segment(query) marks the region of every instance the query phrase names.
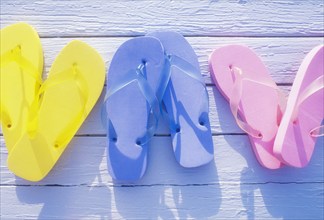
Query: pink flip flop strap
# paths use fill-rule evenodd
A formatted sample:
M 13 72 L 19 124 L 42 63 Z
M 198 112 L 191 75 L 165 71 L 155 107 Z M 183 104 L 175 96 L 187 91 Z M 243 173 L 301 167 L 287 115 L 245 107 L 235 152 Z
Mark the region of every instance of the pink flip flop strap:
M 255 138 L 262 138 L 262 133 L 256 129 L 252 127 L 246 122 L 239 118 L 238 112 L 240 101 L 241 103 L 243 81 L 250 81 L 254 83 L 260 84 L 274 89 L 278 92 L 279 102 L 278 104 L 280 108 L 281 112 L 283 112 L 285 108 L 286 103 L 284 95 L 281 92 L 277 87 L 276 85 L 270 84 L 266 82 L 264 82 L 256 81 L 247 77 L 240 68 L 236 67 L 232 67 L 231 72 L 235 78 L 231 96 L 229 101 L 230 103 L 230 108 L 233 115 L 239 127 L 244 131 L 251 136 Z
M 310 135 L 313 137 L 319 137 L 324 136 L 324 125 L 323 125 L 316 127 L 310 131 Z
M 300 106 L 302 103 L 314 94 L 319 91 L 324 89 L 324 77 L 322 74 L 321 76 L 317 78 L 303 90 L 300 94 L 293 112 L 291 118 L 293 122 L 297 120 Z M 324 126 L 322 125 L 314 128 L 310 131 L 310 135 L 313 137 L 317 137 L 324 136 Z

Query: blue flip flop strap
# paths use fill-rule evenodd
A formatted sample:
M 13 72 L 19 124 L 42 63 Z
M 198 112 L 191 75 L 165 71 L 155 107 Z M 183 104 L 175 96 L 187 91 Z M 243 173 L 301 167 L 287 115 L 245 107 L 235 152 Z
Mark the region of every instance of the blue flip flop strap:
M 174 55 L 166 55 L 165 57 L 166 61 L 165 63 L 164 74 L 161 75 L 165 75 L 167 80 L 165 86 L 161 87 L 164 89 L 162 94 L 164 95 L 164 93 L 168 84 L 170 80 L 171 74 L 171 67 L 175 67 L 181 70 L 182 72 L 196 81 L 198 81 L 205 89 L 205 84 L 199 70 L 190 63 L 187 61 L 178 56 Z M 166 111 L 165 105 L 164 107 L 163 105 L 161 109 L 162 111 L 162 116 L 169 121 L 169 125 L 170 129 L 172 132 L 176 132 L 178 130 L 178 126 L 176 122 L 174 120 Z M 206 91 L 206 98 L 203 98 L 203 101 L 201 105 L 201 112 L 205 111 L 205 106 L 209 107 L 208 96 Z
M 160 115 L 160 108 L 159 101 L 156 96 L 153 90 L 144 76 L 146 75 L 146 70 L 145 66 L 141 64 L 137 69 L 132 69 L 112 87 L 108 90 L 106 96 L 104 100 L 104 104 L 101 113 L 102 123 L 104 127 L 106 127 L 108 132 L 112 125 L 110 122 L 108 125 L 107 121 L 110 121 L 107 112 L 106 106 L 107 100 L 117 92 L 121 90 L 126 87 L 133 82 L 137 82 L 141 92 L 146 100 L 150 107 L 150 117 L 153 117 L 153 123 L 148 126 L 146 134 L 142 137 L 138 139 L 141 145 L 146 143 L 153 137 L 155 132 L 157 128 L 158 122 Z
M 183 59 L 182 58 L 175 55 L 168 55 L 168 59 L 171 65 L 169 66 L 174 66 L 180 69 L 186 74 L 192 78 L 199 82 L 205 86 L 205 84 L 202 77 L 201 76 L 199 69 L 195 68 L 192 64 Z

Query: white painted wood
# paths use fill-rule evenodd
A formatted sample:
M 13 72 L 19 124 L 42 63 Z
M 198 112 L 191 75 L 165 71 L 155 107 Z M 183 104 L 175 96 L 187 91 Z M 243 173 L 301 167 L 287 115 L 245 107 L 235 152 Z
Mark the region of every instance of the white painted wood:
M 20 21 L 24 21 L 34 25 L 43 37 L 53 36 L 57 37 L 64 36 L 128 36 L 141 35 L 153 30 L 167 29 L 177 31 L 185 35 L 228 36 L 323 36 L 323 2 L 319 0 L 297 1 L 287 1 L 283 0 L 271 1 L 233 0 L 229 1 L 217 0 L 191 1 L 170 1 L 166 0 L 156 1 L 124 1 L 114 0 L 110 1 L 100 0 L 65 0 L 61 1 L 43 0 L 26 1 L 22 0 L 1 0 L 1 26 Z
M 233 183 L 265 184 L 270 182 L 281 183 L 323 183 L 324 177 L 323 171 L 324 155 L 324 138 L 319 139 L 311 163 L 306 168 L 300 169 L 287 167 L 277 170 L 269 170 L 262 167 L 257 162 L 246 135 L 223 135 L 213 137 L 215 152 L 214 161 L 208 165 L 199 168 L 191 169 L 181 168 L 174 159 L 170 137 L 155 137 L 150 144 L 148 159 L 148 165 L 146 174 L 140 181 L 128 184 L 141 185 L 181 185 L 204 184 Z M 126 183 L 113 182 L 107 170 L 106 141 L 106 137 L 75 137 L 70 144 L 54 168 L 44 180 L 34 183 L 15 177 L 8 169 L 6 165 L 7 152 L 5 148 L 1 147 L 1 178 L 0 185 L 50 185 L 57 184 L 67 186 L 77 186 L 84 185 L 89 186 L 118 185 Z M 3 138 L 0 145 L 4 145 Z
M 100 187 L 79 186 L 75 187 L 47 186 L 0 186 L 0 197 L 3 202 L 1 206 L 1 219 L 89 219 L 93 220 L 100 219 L 223 219 L 303 219 L 322 219 L 323 202 L 321 193 L 322 189 L 322 183 L 284 184 L 277 183 L 257 184 L 222 183 L 215 185 L 176 186 L 168 185 L 144 186 L 140 187 L 113 187 L 105 185 Z
M 41 182 L 33 183 L 14 177 L 7 169 L 4 163 L 7 155 L 5 149 L 1 147 L 1 183 L 0 190 L 1 206 L 1 214 L 2 218 L 43 219 L 170 219 L 178 218 L 185 219 L 189 218 L 200 219 L 210 218 L 231 219 L 253 219 L 262 216 L 262 219 L 320 219 L 323 208 L 323 202 L 322 198 L 323 186 L 323 138 L 319 142 L 310 165 L 304 169 L 286 168 L 276 171 L 265 170 L 258 165 L 251 150 L 245 135 L 233 136 L 214 136 L 215 152 L 215 161 L 207 166 L 195 169 L 188 169 L 182 168 L 174 161 L 169 138 L 165 137 L 156 137 L 152 142 L 149 157 L 148 169 L 143 179 L 131 185 L 113 183 L 107 172 L 105 149 L 105 140 L 101 137 L 79 137 L 75 138 L 52 172 Z

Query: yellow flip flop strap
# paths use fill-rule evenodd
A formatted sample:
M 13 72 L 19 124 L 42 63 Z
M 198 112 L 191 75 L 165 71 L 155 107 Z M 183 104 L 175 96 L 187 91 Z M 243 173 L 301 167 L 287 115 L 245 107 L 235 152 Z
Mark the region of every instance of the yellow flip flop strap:
M 10 63 L 14 62 L 18 64 L 20 68 L 21 69 L 22 69 L 35 79 L 35 81 L 39 84 L 43 83 L 42 82 L 41 76 L 38 74 L 38 70 L 30 61 L 23 57 L 21 52 L 21 48 L 22 47 L 18 46 L 13 49 L 6 52 L 2 55 L 1 56 L 0 61 L 1 59 L 0 66 L 1 68 Z
M 22 56 L 21 50 L 21 46 L 17 46 L 11 50 L 9 50 L 2 55 L 1 54 L 0 61 L 0 68 L 2 68 L 7 65 L 11 63 L 16 63 L 19 67 L 21 71 L 20 70 L 21 73 L 26 72 L 34 79 L 37 83 L 35 87 L 35 94 L 37 89 L 38 89 L 42 82 L 41 75 L 37 73 L 39 72 L 37 68 L 28 60 Z M 0 119 L 9 129 L 11 126 L 11 120 L 8 112 L 6 107 L 4 106 L 2 102 L 0 102 Z M 4 71 L 1 71 L 1 76 L 0 74 L 1 77 Z
M 82 103 L 82 107 L 78 113 L 71 121 L 68 126 L 64 129 L 62 131 L 58 136 L 55 142 L 54 146 L 57 148 L 63 145 L 68 141 L 69 137 L 74 136 L 76 130 L 79 126 L 82 121 L 83 121 L 86 114 L 86 105 L 88 98 L 89 93 L 87 83 L 85 79 L 76 66 L 72 66 L 72 67 L 55 74 L 47 79 L 42 85 L 40 89 L 37 97 L 33 103 L 30 110 L 29 121 L 27 127 L 27 131 L 31 138 L 36 132 L 38 128 L 38 111 L 42 101 L 43 95 L 47 90 L 51 88 L 59 85 L 62 83 L 69 81 L 76 83 L 80 95 L 80 99 Z

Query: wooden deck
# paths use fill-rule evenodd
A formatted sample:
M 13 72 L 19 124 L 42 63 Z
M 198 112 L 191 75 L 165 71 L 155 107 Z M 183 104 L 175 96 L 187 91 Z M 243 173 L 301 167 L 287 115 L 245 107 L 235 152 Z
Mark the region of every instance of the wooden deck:
M 111 59 L 118 46 L 129 38 L 143 35 L 154 30 L 174 30 L 186 36 L 198 55 L 203 75 L 208 88 L 210 107 L 210 115 L 215 151 L 215 160 L 210 165 L 193 169 L 182 168 L 174 160 L 168 128 L 162 123 L 151 143 L 149 154 L 148 169 L 143 179 L 131 185 L 120 185 L 113 182 L 107 171 L 106 154 L 106 137 L 100 121 L 100 109 L 103 98 L 103 94 L 96 106 L 51 173 L 42 182 L 32 183 L 14 176 L 8 169 L 6 165 L 7 152 L 2 134 L 0 138 L 1 146 L 0 151 L 1 165 L 0 169 L 1 219 L 199 219 L 324 219 L 324 138 L 319 138 L 311 163 L 306 168 L 300 169 L 286 167 L 280 170 L 272 171 L 261 167 L 256 160 L 247 137 L 237 126 L 230 112 L 229 106 L 212 82 L 208 70 L 208 57 L 214 48 L 233 43 L 249 45 L 261 57 L 277 84 L 289 94 L 290 87 L 301 62 L 308 51 L 317 45 L 323 43 L 324 29 L 324 4 L 322 0 L 299 1 L 295 0 L 258 1 L 246 0 L 175 1 L 169 0 L 148 1 L 114 0 L 110 1 L 98 0 L 63 0 L 59 1 L 43 0 L 32 1 L 16 0 L 1 0 L 1 27 L 20 21 L 27 22 L 35 27 L 40 35 L 44 50 L 45 62 L 44 79 L 55 58 L 64 45 L 73 39 L 83 40 L 98 50 L 105 60 L 108 68 Z

